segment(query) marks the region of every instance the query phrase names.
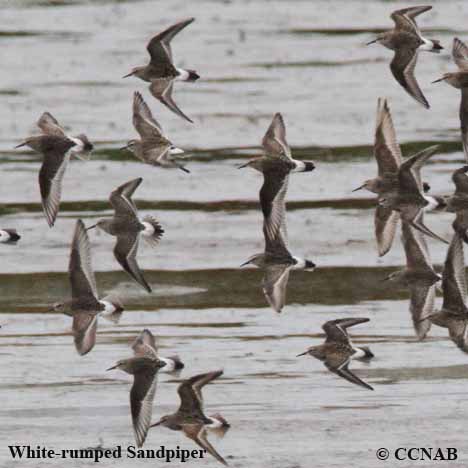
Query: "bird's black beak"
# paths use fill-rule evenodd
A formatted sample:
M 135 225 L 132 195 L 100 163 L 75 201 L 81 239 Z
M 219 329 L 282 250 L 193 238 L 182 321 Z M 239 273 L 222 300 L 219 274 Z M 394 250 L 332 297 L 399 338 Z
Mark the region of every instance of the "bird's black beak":
M 93 229 L 97 227 L 97 224 L 90 226 L 86 228 L 86 231 Z
M 128 74 L 123 76 L 122 78 L 126 78 L 131 76 L 135 73 L 133 71 L 129 73 Z
M 15 146 L 14 148 L 19 148 L 26 145 L 26 142 L 22 142 L 24 143 L 21 143 Z
M 370 45 L 377 42 L 377 39 L 371 41 L 367 43 L 366 42 L 366 46 Z
M 117 365 L 111 367 L 107 369 L 105 370 L 108 371 L 118 368 L 117 367 Z
M 382 279 L 379 280 L 382 282 L 387 281 L 391 278 L 390 277 L 386 277 Z
M 308 351 L 306 351 L 302 353 L 295 356 L 298 357 L 303 356 L 308 354 Z
M 364 188 L 364 185 L 361 185 L 361 186 L 351 191 L 354 192 L 355 192 Z
M 124 146 L 119 148 L 120 151 L 127 150 L 128 150 L 129 146 L 128 148 L 128 145 Z
M 149 426 L 151 427 L 149 428 L 159 426 L 161 423 L 161 421 L 159 421 L 155 423 Z
M 442 77 L 442 78 L 436 80 L 431 82 L 432 84 L 440 82 L 445 80 L 446 79 Z

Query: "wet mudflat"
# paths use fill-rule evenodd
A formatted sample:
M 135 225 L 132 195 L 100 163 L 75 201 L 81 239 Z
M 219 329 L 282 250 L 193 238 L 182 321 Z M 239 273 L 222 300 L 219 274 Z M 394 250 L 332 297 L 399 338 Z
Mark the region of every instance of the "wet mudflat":
M 408 294 L 379 281 L 405 262 L 400 243 L 385 257 L 378 260 L 372 234 L 374 201 L 369 194 L 351 191 L 376 172 L 371 150 L 377 96 L 387 95 L 405 155 L 434 143 L 441 143 L 441 151 L 422 172 L 436 194 L 451 193 L 450 173 L 463 161 L 458 137 L 458 95 L 453 89 L 429 83 L 453 67 L 446 55 L 421 55 L 416 73 L 433 109 L 429 112 L 419 107 L 396 85 L 386 65 L 392 54 L 380 47 L 364 47 L 373 33 L 391 25 L 388 15 L 394 2 L 199 1 L 195 10 L 184 1 L 19 1 L 0 2 L 2 59 L 0 93 L 0 227 L 16 227 L 23 237 L 17 246 L 0 246 L 0 389 L 3 403 L 0 413 L 0 466 L 14 467 L 6 446 L 18 443 L 71 449 L 98 445 L 101 438 L 105 447 L 134 444 L 128 405 L 129 375 L 104 370 L 130 354 L 129 344 L 144 326 L 158 335 L 162 355 L 180 354 L 187 365 L 180 377 L 161 375 L 155 404 L 154 420 L 177 406 L 177 379 L 223 367 L 225 376 L 204 390 L 208 413 L 221 412 L 233 426 L 222 440 L 211 440 L 231 466 L 257 468 L 380 467 L 374 452 L 381 447 L 458 447 L 460 460 L 450 466 L 466 466 L 468 451 L 466 436 L 468 360 L 435 326 L 426 341 L 416 343 L 408 309 Z M 94 262 L 100 293 L 117 292 L 125 301 L 126 311 L 118 325 L 100 320 L 96 349 L 81 359 L 74 350 L 69 317 L 46 312 L 50 304 L 68 295 L 67 268 L 70 241 L 76 217 L 88 224 L 112 213 L 106 197 L 115 186 L 143 174 L 144 180 L 135 197 L 142 214 L 156 214 L 166 232 L 157 250 L 141 245 L 139 262 L 155 292 L 150 296 L 133 284 L 114 261 L 112 237 L 91 233 Z M 265 306 L 259 270 L 238 268 L 252 254 L 263 249 L 258 193 L 262 178 L 252 170 L 236 168 L 248 156 L 260 153 L 257 145 L 275 111 L 283 112 L 295 156 L 316 161 L 316 172 L 293 175 L 288 194 L 288 227 L 291 251 L 315 260 L 317 271 L 291 273 L 287 304 L 281 316 Z M 47 109 L 75 131 L 86 133 L 98 146 L 90 162 L 73 161 L 65 177 L 62 209 L 54 229 L 48 229 L 40 208 L 37 179 L 40 157 L 11 148 L 34 130 L 34 121 Z M 145 60 L 145 40 L 172 21 L 193 15 L 198 19 L 172 45 L 180 64 L 198 69 L 203 79 L 195 85 L 178 85 L 176 92 L 178 103 L 196 122 L 192 127 L 151 100 L 143 82 L 119 78 Z M 146 167 L 117 149 L 135 135 L 131 122 L 131 95 L 139 89 L 176 145 L 193 152 L 189 174 Z M 369 317 L 371 321 L 352 330 L 357 343 L 368 344 L 377 357 L 370 363 L 352 363 L 356 373 L 376 389 L 371 393 L 330 374 L 319 361 L 294 356 L 322 340 L 321 323 L 348 315 Z M 463 1 L 433 2 L 434 8 L 419 22 L 449 50 L 453 35 L 468 39 L 468 14 Z M 145 447 L 196 447 L 179 433 L 159 428 L 151 429 Z M 437 233 L 449 238 L 452 216 L 444 213 L 427 214 L 427 224 Z M 99 466 L 144 466 L 161 462 L 122 459 L 101 462 Z M 445 256 L 445 245 L 429 240 L 430 253 L 439 270 Z M 191 461 L 191 466 L 217 466 L 215 459 Z M 23 466 L 46 467 L 58 462 L 31 461 Z M 79 468 L 95 466 L 91 461 L 72 462 Z M 398 467 L 414 466 L 413 462 L 400 461 Z

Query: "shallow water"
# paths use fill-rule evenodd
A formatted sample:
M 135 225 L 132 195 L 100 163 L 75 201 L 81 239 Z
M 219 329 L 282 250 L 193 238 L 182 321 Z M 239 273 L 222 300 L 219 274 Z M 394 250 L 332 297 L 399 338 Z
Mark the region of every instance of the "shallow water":
M 446 49 L 442 55 L 421 54 L 416 75 L 433 109 L 426 111 L 404 93 L 391 76 L 387 64 L 392 54 L 381 47 L 364 47 L 374 34 L 392 25 L 388 16 L 396 4 L 384 1 L 198 1 L 195 8 L 184 1 L 0 0 L 2 53 L 0 133 L 0 227 L 16 227 L 23 237 L 17 246 L 0 245 L 0 357 L 0 389 L 4 402 L 0 411 L 0 466 L 19 466 L 7 453 L 8 444 L 39 444 L 60 449 L 96 446 L 101 438 L 105 447 L 134 444 L 127 401 L 131 378 L 124 373 L 104 371 L 118 359 L 128 356 L 131 341 L 145 326 L 157 334 L 163 356 L 178 353 L 187 364 L 180 377 L 161 374 L 153 419 L 177 407 L 177 379 L 223 367 L 225 376 L 204 390 L 208 415 L 220 411 L 233 426 L 222 440 L 211 440 L 231 466 L 259 468 L 379 467 L 374 451 L 381 447 L 458 447 L 459 460 L 449 466 L 466 466 L 468 450 L 465 434 L 467 359 L 447 338 L 444 330 L 433 327 L 427 341 L 416 342 L 408 309 L 408 294 L 379 281 L 404 263 L 403 252 L 399 241 L 385 258 L 378 260 L 372 234 L 374 201 L 370 194 L 350 191 L 375 174 L 372 145 L 377 97 L 388 96 L 397 133 L 406 155 L 438 142 L 441 151 L 422 172 L 436 194 L 451 193 L 450 173 L 463 161 L 458 133 L 458 94 L 453 88 L 429 83 L 454 67 L 449 58 L 452 36 L 468 39 L 468 11 L 463 1 L 437 2 L 419 21 L 429 37 L 439 37 Z M 74 351 L 68 317 L 46 312 L 51 303 L 69 295 L 67 272 L 69 246 L 76 217 L 88 224 L 111 213 L 107 198 L 115 186 L 140 175 L 145 180 L 134 196 L 142 214 L 156 214 L 166 232 L 156 251 L 142 244 L 138 260 L 155 292 L 150 296 L 129 280 L 112 256 L 113 238 L 91 232 L 94 264 L 100 293 L 119 293 L 127 309 L 118 325 L 100 320 L 96 349 L 82 358 Z M 295 156 L 316 161 L 315 172 L 292 175 L 288 196 L 288 228 L 292 252 L 311 258 L 318 266 L 315 272 L 292 272 L 289 283 L 288 304 L 280 316 L 267 307 L 260 285 L 261 271 L 238 266 L 263 247 L 258 192 L 262 179 L 253 171 L 236 169 L 248 156 L 258 154 L 261 139 L 275 111 L 283 112 Z M 11 149 L 35 130 L 35 120 L 47 109 L 75 133 L 85 132 L 97 147 L 90 162 L 73 161 L 65 176 L 62 208 L 55 229 L 48 229 L 40 208 L 37 178 L 40 158 L 30 152 Z M 152 100 L 143 82 L 120 77 L 146 59 L 144 45 L 150 36 L 175 20 L 193 15 L 198 19 L 172 43 L 177 64 L 197 69 L 203 78 L 196 85 L 178 85 L 174 94 L 180 107 L 196 122 L 191 126 Z M 351 367 L 376 389 L 371 393 L 330 374 L 319 361 L 294 356 L 322 340 L 321 326 L 324 321 L 345 316 L 368 316 L 371 321 L 354 329 L 355 342 L 369 345 L 377 357 L 369 363 L 354 362 Z M 131 122 L 131 99 L 133 91 L 140 90 L 173 142 L 193 156 L 186 162 L 191 174 L 145 166 L 117 148 L 136 135 Z M 145 448 L 196 448 L 178 432 L 156 428 L 150 431 Z M 452 215 L 432 212 L 425 219 L 434 232 L 449 238 Z M 441 243 L 428 240 L 432 258 L 439 271 L 447 250 Z M 102 461 L 98 466 L 144 466 L 157 461 L 126 460 Z M 217 466 L 215 459 L 189 461 L 192 466 Z M 58 462 L 31 460 L 23 466 L 46 467 Z M 80 468 L 97 465 L 85 460 L 72 464 Z M 398 467 L 414 466 L 414 462 L 400 461 Z

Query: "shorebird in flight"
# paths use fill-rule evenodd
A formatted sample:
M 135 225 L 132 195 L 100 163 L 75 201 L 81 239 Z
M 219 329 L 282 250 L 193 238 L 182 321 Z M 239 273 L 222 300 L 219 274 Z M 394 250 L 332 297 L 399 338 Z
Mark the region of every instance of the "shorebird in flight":
M 175 413 L 161 417 L 159 421 L 149 427 L 153 427 L 161 425 L 172 430 L 183 431 L 185 435 L 209 453 L 221 463 L 227 466 L 227 462 L 214 448 L 207 438 L 207 430 L 213 430 L 225 433 L 230 426 L 224 418 L 219 414 L 208 416 L 204 414 L 202 391 L 204 386 L 222 375 L 224 371 L 220 370 L 197 375 L 183 381 L 179 386 L 177 390 L 180 398 L 180 404 L 178 409 Z
M 156 246 L 164 232 L 159 223 L 153 216 L 146 216 L 141 220 L 139 219 L 137 209 L 131 197 L 143 180 L 142 178 L 137 178 L 126 183 L 115 189 L 111 194 L 109 200 L 114 210 L 114 217 L 110 219 L 101 219 L 94 225 L 87 228 L 92 229 L 96 227 L 117 238 L 114 250 L 114 255 L 116 259 L 125 271 L 139 284 L 148 292 L 152 291 L 149 285 L 141 272 L 136 260 L 140 236 L 144 239 L 152 246 Z
M 51 310 L 63 313 L 73 318 L 72 330 L 76 349 L 80 355 L 84 355 L 93 349 L 96 341 L 97 324 L 98 314 L 113 321 L 117 321 L 123 311 L 123 307 L 118 299 L 109 296 L 100 300 L 97 289 L 96 282 L 92 265 L 90 245 L 88 235 L 82 220 L 77 220 L 72 243 L 68 270 L 71 289 L 71 300 L 54 304 Z
M 21 236 L 17 233 L 16 229 L 0 229 L 0 243 L 15 244 L 17 241 L 21 239 Z
M 68 138 L 76 143 L 76 145 L 71 151 L 71 156 L 77 157 L 78 159 L 85 160 L 89 160 L 92 151 L 94 147 L 85 134 L 80 134 L 74 137 L 66 134 L 63 128 L 55 118 L 48 112 L 44 112 L 38 120 L 37 125 L 42 131 L 44 135 L 53 135 Z
M 455 232 L 452 238 L 446 257 L 442 278 L 443 302 L 441 310 L 429 316 L 429 320 L 436 325 L 448 329 L 450 337 L 457 347 L 468 354 L 468 309 L 466 305 L 467 289 L 465 268 L 463 243 L 461 237 Z
M 452 53 L 453 58 L 459 70 L 458 72 L 445 73 L 442 78 L 434 81 L 433 83 L 444 81 L 455 88 L 460 89 L 461 93 L 461 98 L 459 110 L 459 114 L 462 140 L 465 158 L 468 162 L 468 48 L 459 38 L 454 38 L 453 42 Z
M 130 394 L 130 407 L 135 438 L 138 448 L 144 444 L 151 422 L 153 408 L 153 404 L 157 387 L 157 372 L 167 364 L 157 357 L 157 353 L 151 333 L 145 330 L 137 337 L 132 346 L 134 353 L 133 357 L 121 360 L 107 370 L 119 369 L 129 374 L 133 375 L 134 379 Z
M 426 108 L 430 107 L 416 80 L 414 73 L 417 61 L 419 51 L 427 51 L 437 53 L 443 48 L 438 40 L 427 39 L 423 37 L 416 23 L 415 18 L 419 15 L 431 9 L 433 6 L 416 6 L 395 11 L 390 15 L 395 24 L 394 29 L 377 35 L 377 38 L 367 44 L 379 43 L 389 49 L 394 50 L 394 57 L 390 65 L 390 68 L 394 77 L 407 93 Z
M 70 159 L 71 150 L 78 144 L 67 137 L 54 135 L 42 135 L 30 137 L 16 147 L 28 146 L 35 151 L 43 155 L 43 162 L 39 174 L 39 183 L 43 210 L 49 227 L 52 227 L 55 223 L 59 209 L 62 187 L 62 182 L 64 174 Z
M 326 339 L 324 343 L 320 345 L 310 347 L 304 352 L 297 356 L 309 355 L 314 357 L 323 362 L 327 369 L 352 383 L 373 391 L 373 388 L 350 371 L 349 366 L 351 360 L 360 359 L 370 359 L 374 356 L 368 347 L 355 347 L 352 343 L 348 333 L 347 329 L 355 325 L 368 322 L 370 318 L 345 318 L 326 322 L 322 327 L 326 335 Z
M 136 157 L 147 164 L 169 168 L 176 167 L 188 173 L 189 171 L 174 158 L 184 153 L 184 151 L 174 146 L 167 138 L 164 134 L 161 126 L 153 116 L 148 106 L 139 92 L 135 92 L 133 104 L 133 125 L 140 136 L 139 140 L 134 139 L 129 141 L 123 149 L 127 149 L 133 153 Z
M 429 158 L 433 156 L 438 148 L 437 145 L 428 148 L 405 160 L 400 166 L 398 170 L 398 187 L 396 191 L 385 193 L 379 199 L 379 204 L 385 208 L 399 212 L 401 219 L 426 235 L 442 242 L 447 243 L 447 241 L 430 230 L 423 222 L 423 214 L 425 210 L 434 209 L 445 205 L 445 201 L 440 197 L 436 197 L 424 195 L 423 185 L 421 180 L 420 169 Z
M 428 317 L 433 313 L 436 294 L 436 283 L 442 278 L 435 271 L 432 265 L 429 252 L 424 235 L 407 223 L 403 221 L 402 226 L 402 240 L 406 257 L 406 268 L 391 274 L 385 280 L 392 281 L 399 285 L 407 288 L 410 292 L 410 310 L 414 328 L 419 339 L 424 339 L 430 329 L 431 323 Z
M 199 79 L 199 75 L 193 70 L 177 68 L 174 66 L 172 52 L 170 43 L 174 36 L 187 26 L 193 22 L 195 18 L 190 18 L 175 24 L 153 37 L 149 42 L 147 46 L 147 50 L 150 56 L 150 61 L 148 65 L 133 68 L 131 72 L 123 77 L 135 76 L 147 82 L 151 83 L 149 87 L 151 94 L 163 104 L 176 114 L 192 123 L 193 122 L 177 105 L 173 99 L 172 94 L 174 81 L 180 81 L 193 82 Z
M 314 163 L 310 161 L 302 161 L 293 159 L 289 145 L 286 139 L 286 129 L 283 117 L 280 113 L 276 113 L 269 127 L 262 140 L 263 154 L 261 157 L 257 157 L 250 160 L 246 163 L 239 166 L 239 169 L 247 167 L 251 167 L 262 173 L 267 170 L 273 167 L 277 167 L 281 166 L 289 172 L 307 172 L 312 171 L 315 167 Z
M 360 186 L 352 191 L 354 192 L 363 189 L 365 189 L 375 194 L 379 197 L 385 198 L 385 194 L 397 193 L 399 184 L 398 179 L 398 172 L 402 162 L 402 155 L 400 147 L 397 141 L 396 134 L 392 118 L 386 98 L 379 98 L 378 100 L 373 153 L 378 167 L 378 173 L 377 177 L 367 180 Z M 376 241 L 379 256 L 383 256 L 391 249 L 400 217 L 399 213 L 393 210 L 389 207 L 378 205 L 375 210 L 374 221 Z M 423 191 L 426 192 L 430 189 L 428 183 L 423 183 Z
M 158 350 L 155 337 L 149 329 L 144 329 L 135 340 L 131 348 L 138 354 L 144 355 L 148 353 L 157 357 L 161 361 L 165 363 L 165 366 L 160 371 L 164 373 L 169 373 L 181 370 L 185 367 L 179 356 L 176 355 L 167 357 L 158 356 Z
M 287 191 L 290 172 L 299 167 L 303 170 L 312 170 L 314 165 L 310 162 L 294 161 L 290 156 L 289 148 L 285 138 L 285 129 L 283 120 L 280 114 L 276 114 L 263 140 L 263 145 L 265 149 L 265 156 L 248 162 L 245 166 L 251 166 L 263 173 L 264 182 L 260 192 L 260 202 L 264 218 L 263 231 L 265 242 L 264 252 L 253 255 L 242 265 L 253 264 L 264 270 L 264 277 L 262 283 L 264 294 L 271 307 L 277 312 L 281 312 L 286 302 L 286 293 L 290 270 L 295 269 L 313 270 L 316 266 L 312 261 L 299 258 L 294 256 L 289 252 L 287 244 L 286 211 L 285 199 Z

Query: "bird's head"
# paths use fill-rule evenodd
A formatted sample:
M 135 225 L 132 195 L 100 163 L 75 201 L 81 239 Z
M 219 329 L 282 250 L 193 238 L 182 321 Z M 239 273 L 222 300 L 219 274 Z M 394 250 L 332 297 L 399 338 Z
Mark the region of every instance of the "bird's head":
M 167 416 L 162 416 L 157 422 L 152 424 L 150 427 L 154 427 L 162 425 L 165 425 L 169 418 L 169 416 L 165 415 Z
M 140 67 L 135 67 L 127 74 L 122 77 L 122 78 L 126 78 L 132 76 L 137 76 L 137 78 L 146 67 L 142 66 L 144 67 L 138 66 Z
M 377 185 L 376 180 L 372 179 L 368 179 L 370 180 L 367 180 L 360 186 L 351 191 L 354 192 L 358 191 L 362 189 L 365 189 L 371 192 L 376 193 Z
M 115 365 L 105 370 L 108 371 L 116 369 L 120 369 L 123 370 L 126 368 L 127 364 L 127 360 L 118 360 Z
M 134 139 L 130 140 L 129 140 L 126 145 L 120 148 L 120 150 L 127 150 L 133 152 L 135 152 L 138 142 Z
M 376 35 L 375 39 L 367 43 L 366 44 L 366 45 L 370 45 L 375 43 L 379 43 L 385 40 L 387 36 L 386 33 L 380 33 Z
M 304 356 L 306 355 L 310 355 L 312 356 L 320 359 L 322 354 L 321 351 L 321 347 L 319 346 L 311 346 L 304 352 L 297 355 L 296 357 Z

